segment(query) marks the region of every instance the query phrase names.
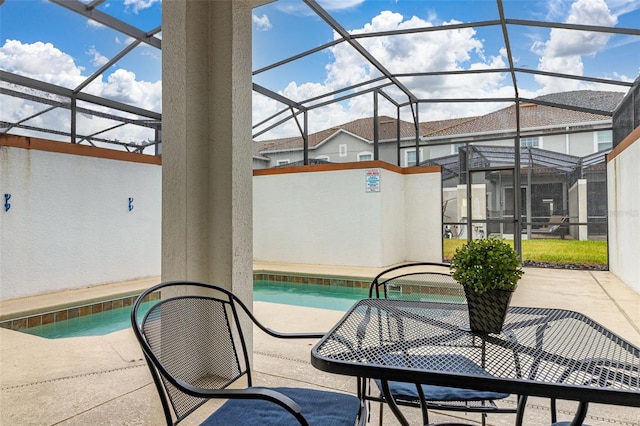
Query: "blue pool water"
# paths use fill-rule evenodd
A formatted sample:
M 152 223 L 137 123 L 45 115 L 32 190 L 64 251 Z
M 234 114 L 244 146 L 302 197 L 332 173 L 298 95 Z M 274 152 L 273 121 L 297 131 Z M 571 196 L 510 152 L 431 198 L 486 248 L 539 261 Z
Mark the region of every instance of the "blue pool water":
M 343 311 L 347 311 L 357 300 L 367 297 L 368 293 L 367 289 L 354 288 L 313 284 L 299 284 L 293 283 L 255 280 L 254 285 L 254 301 L 260 301 Z M 130 306 L 66 320 L 21 330 L 23 332 L 47 338 L 77 337 L 103 335 L 130 327 Z M 141 307 L 141 316 L 149 309 L 153 302 L 145 302 Z
M 72 337 L 95 336 L 102 335 L 122 330 L 131 326 L 130 316 L 131 310 L 131 306 L 129 306 L 69 319 L 52 323 L 20 330 L 22 332 L 46 338 L 61 338 Z M 141 315 L 144 315 L 152 305 L 152 302 L 144 302 L 141 307 Z
M 269 302 L 342 311 L 346 312 L 356 301 L 368 297 L 368 289 L 339 286 L 329 286 L 317 284 L 302 284 L 256 280 L 254 283 L 254 301 Z

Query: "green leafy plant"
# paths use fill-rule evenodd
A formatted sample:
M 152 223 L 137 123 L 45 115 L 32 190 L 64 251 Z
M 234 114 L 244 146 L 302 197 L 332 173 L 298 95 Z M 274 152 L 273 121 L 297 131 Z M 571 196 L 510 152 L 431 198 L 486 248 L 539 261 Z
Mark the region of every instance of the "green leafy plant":
M 480 294 L 493 289 L 513 291 L 524 272 L 521 268 L 521 263 L 514 249 L 508 243 L 496 238 L 473 240 L 456 249 L 450 264 L 452 277 L 462 285 Z

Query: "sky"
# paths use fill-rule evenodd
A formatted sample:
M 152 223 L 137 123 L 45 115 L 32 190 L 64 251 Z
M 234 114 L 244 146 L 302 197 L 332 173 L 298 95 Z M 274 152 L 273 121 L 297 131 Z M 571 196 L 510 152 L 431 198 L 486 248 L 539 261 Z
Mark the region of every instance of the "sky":
M 0 69 L 73 89 L 130 43 L 127 37 L 46 0 L 5 0 L 0 7 Z M 519 26 L 509 26 L 509 38 L 516 66 L 529 69 L 632 81 L 638 77 L 640 70 L 640 36 L 616 35 Z M 494 26 L 409 34 L 392 37 L 370 37 L 357 39 L 390 71 L 396 73 L 444 70 L 490 69 L 508 66 L 501 27 Z M 424 27 L 499 19 L 495 0 L 450 1 L 404 0 L 320 0 L 320 4 L 351 34 Z M 254 82 L 293 100 L 304 100 L 377 77 L 381 73 L 347 43 L 341 43 L 290 63 L 254 75 Z M 337 37 L 333 30 L 300 0 L 281 0 L 253 9 L 253 72 L 281 60 L 332 41 Z M 84 91 L 161 113 L 161 51 L 143 44 L 136 48 L 86 87 Z M 640 28 L 640 0 L 503 0 L 506 18 Z M 511 77 L 507 74 L 493 74 L 402 78 L 402 82 L 422 99 L 447 98 L 493 98 L 514 97 Z M 359 118 L 373 116 L 372 95 L 366 94 L 310 111 L 310 132 L 324 129 Z M 161 0 L 108 0 L 97 8 L 147 32 L 161 25 Z M 518 75 L 519 96 L 532 97 L 548 93 L 582 89 L 628 91 L 623 87 L 529 75 Z M 507 106 L 503 103 L 477 103 L 421 104 L 419 114 L 421 121 L 442 119 L 483 114 Z M 14 122 L 44 109 L 44 105 L 0 95 L 0 120 Z M 253 99 L 254 125 L 286 108 L 282 104 L 254 92 Z M 128 126 L 104 134 L 133 142 L 152 137 L 146 129 Z M 66 125 L 69 112 L 55 110 L 29 120 L 32 125 Z M 300 134 L 291 121 L 257 138 L 267 139 Z M 81 116 L 78 126 L 85 134 L 106 126 L 98 120 Z M 397 108 L 383 99 L 379 104 L 380 114 L 395 116 Z M 402 119 L 410 119 L 410 109 L 403 108 Z M 388 93 L 398 97 L 397 90 L 389 88 Z

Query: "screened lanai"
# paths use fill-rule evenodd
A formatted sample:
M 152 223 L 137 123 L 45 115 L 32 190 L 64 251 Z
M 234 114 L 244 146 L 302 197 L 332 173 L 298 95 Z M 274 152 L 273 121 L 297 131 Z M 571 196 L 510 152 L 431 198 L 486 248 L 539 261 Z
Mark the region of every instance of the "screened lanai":
M 520 148 L 520 180 L 522 201 L 520 215 L 523 238 L 549 238 L 595 240 L 606 239 L 606 176 L 605 159 L 608 151 L 599 152 L 585 157 L 579 157 L 531 147 Z M 439 165 L 443 170 L 443 234 L 447 238 L 466 237 L 467 214 L 459 209 L 459 205 L 468 200 L 461 200 L 458 194 L 461 187 L 466 187 L 467 181 L 471 183 L 472 205 L 477 205 L 477 200 L 472 199 L 481 195 L 486 199 L 484 211 L 472 211 L 470 215 L 473 219 L 473 237 L 492 236 L 513 238 L 513 223 L 514 212 L 512 208 L 514 147 L 484 144 L 460 147 L 458 154 L 425 161 L 420 165 Z M 587 191 L 580 201 L 574 193 L 579 184 L 585 185 Z
M 515 105 L 515 123 L 510 147 L 492 152 L 487 142 L 460 150 L 484 161 L 461 166 L 460 157 L 436 160 L 443 168 L 444 181 L 455 171 L 459 184 L 472 185 L 477 176 L 511 178 L 512 197 L 503 194 L 502 201 L 509 200 L 509 206 L 488 210 L 486 232 L 491 234 L 489 219 L 498 209 L 504 226 L 529 231 L 537 226 L 537 217 L 565 215 L 566 196 L 558 198 L 553 189 L 539 197 L 551 213 L 545 216 L 527 187 L 547 175 L 562 176 L 562 186 L 570 188 L 577 173 L 599 176 L 595 170 L 603 157 L 579 158 L 521 148 L 520 106 L 534 104 L 612 117 L 613 148 L 637 126 L 640 58 L 637 47 L 640 36 L 638 10 L 623 10 L 600 0 L 587 16 L 584 2 L 574 2 L 564 15 L 543 12 L 538 2 L 484 1 L 482 10 L 465 6 L 465 2 L 457 2 L 459 15 L 438 16 L 438 2 L 398 2 L 384 7 L 375 2 L 352 2 L 351 7 L 372 7 L 363 21 L 355 21 L 351 10 L 337 7 L 332 1 L 281 1 L 257 4 L 253 11 L 253 107 L 252 140 L 282 135 L 301 136 L 305 144 L 303 164 L 310 164 L 307 146 L 310 131 L 339 122 L 352 104 L 364 105 L 362 110 L 373 119 L 373 157 L 379 159 L 379 116 L 385 114 L 413 124 L 417 130 L 424 121 L 459 118 Z M 50 138 L 62 142 L 99 146 L 157 155 L 162 155 L 162 102 L 141 102 L 125 91 L 101 90 L 116 68 L 134 67 L 126 61 L 139 54 L 162 54 L 163 25 L 160 4 L 131 13 L 117 9 L 109 1 L 52 0 L 46 3 L 30 3 L 29 8 L 50 8 L 73 17 L 73 26 L 65 29 L 91 37 L 86 25 L 103 27 L 119 43 L 108 50 L 114 52 L 92 68 L 86 67 L 77 78 L 64 81 L 41 77 L 11 61 L 0 62 L 0 101 L 3 106 L 0 133 Z M 614 108 L 563 102 L 554 98 L 539 98 L 541 93 L 579 88 L 624 92 L 624 100 Z M 0 10 L 4 39 L 17 39 L 11 22 L 25 7 L 19 0 L 5 0 Z M 297 74 L 314 67 L 322 69 L 328 56 L 332 73 L 304 81 L 314 85 L 314 90 L 286 90 Z M 287 13 L 296 17 L 296 29 L 306 37 L 291 37 L 292 27 L 274 25 L 268 35 L 259 24 L 263 16 L 282 16 Z M 470 40 L 477 43 L 467 57 L 456 50 L 456 40 Z M 462 57 L 448 62 L 434 60 L 444 48 Z M 591 217 L 599 217 L 604 210 L 599 199 L 590 202 Z M 419 129 L 405 145 L 414 143 L 416 151 L 424 144 Z M 537 49 L 537 62 L 523 63 L 523 59 Z M 378 25 L 383 16 L 396 18 L 396 22 Z M 160 67 L 159 62 L 149 61 L 139 67 Z M 631 74 L 620 72 L 621 63 L 635 71 Z M 517 249 L 522 232 L 513 232 Z M 146 91 L 158 91 L 157 87 L 146 85 Z M 473 217 L 466 233 L 472 235 Z M 310 34 L 322 33 L 323 42 Z M 602 194 L 596 184 L 590 192 Z M 338 59 L 348 55 L 347 63 Z M 233 143 L 252 144 L 250 140 Z

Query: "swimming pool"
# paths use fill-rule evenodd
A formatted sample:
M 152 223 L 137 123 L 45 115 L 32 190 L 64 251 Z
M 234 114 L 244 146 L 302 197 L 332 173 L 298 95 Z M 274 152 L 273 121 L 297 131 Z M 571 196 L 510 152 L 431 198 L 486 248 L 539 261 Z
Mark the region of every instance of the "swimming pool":
M 343 286 L 316 284 L 308 284 L 263 280 L 254 280 L 254 301 L 268 302 L 333 310 L 346 311 L 359 299 L 367 297 L 369 289 Z M 131 306 L 124 306 L 119 308 L 42 325 L 21 329 L 21 332 L 47 338 L 60 338 L 102 335 L 125 329 L 131 326 L 130 319 Z M 154 302 L 146 302 L 141 305 L 141 314 L 145 313 Z
M 342 311 L 346 312 L 357 300 L 368 297 L 368 289 L 340 286 L 330 286 L 319 284 L 302 284 L 286 282 L 277 282 L 265 280 L 256 280 L 254 283 L 254 301 L 278 303 L 300 306 Z

